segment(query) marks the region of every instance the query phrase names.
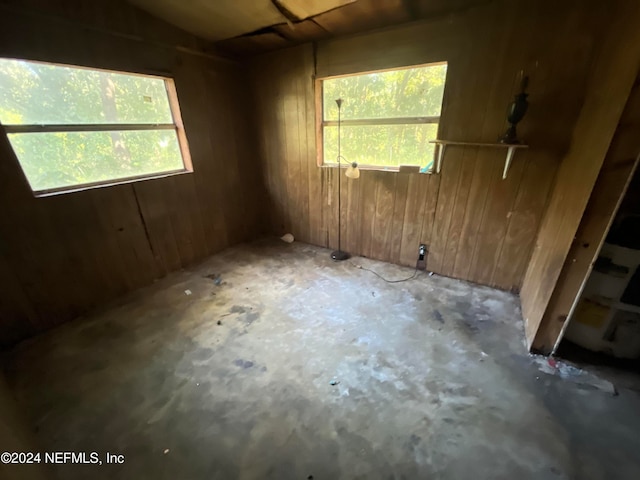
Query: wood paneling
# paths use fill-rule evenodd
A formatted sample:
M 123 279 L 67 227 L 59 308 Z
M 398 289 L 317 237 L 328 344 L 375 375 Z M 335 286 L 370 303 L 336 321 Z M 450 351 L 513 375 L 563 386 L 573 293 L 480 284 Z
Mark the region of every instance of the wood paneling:
M 174 77 L 191 152 L 194 173 L 42 198 L 33 198 L 5 135 L 0 135 L 0 342 L 8 344 L 78 316 L 93 307 L 235 243 L 254 238 L 262 228 L 261 177 L 251 134 L 246 76 L 241 66 L 197 54 L 185 53 L 184 47 L 198 47 L 198 40 L 148 16 L 123 2 L 109 1 L 86 2 L 61 0 L 54 19 L 34 7 L 51 8 L 51 3 L 30 1 L 34 9 L 0 7 L 4 13 L 0 18 L 0 55 L 124 70 L 167 74 Z
M 316 167 L 313 76 L 325 76 L 447 60 L 449 65 L 440 133 L 440 138 L 473 142 L 494 142 L 505 128 L 505 113 L 524 70 L 530 77 L 530 110 L 518 130 L 532 148 L 517 153 L 507 180 L 500 180 L 505 153 L 476 147 L 449 147 L 440 176 L 362 170 L 360 180 L 343 179 L 343 247 L 351 253 L 414 266 L 419 243 L 429 244 L 429 270 L 505 289 L 519 290 L 557 167 L 571 140 L 572 129 L 583 102 L 586 84 L 584 80 L 601 34 L 599 27 L 609 14 L 599 3 L 541 1 L 497 1 L 441 17 L 374 32 L 321 41 L 316 48 L 309 44 L 263 55 L 252 59 L 251 67 L 261 149 L 271 206 L 270 229 L 279 235 L 290 231 L 299 240 L 333 248 L 337 246 L 336 168 Z M 308 206 L 309 216 L 300 215 L 300 205 Z M 307 144 L 289 143 L 303 137 Z
M 640 129 L 640 78 L 638 78 L 629 98 L 612 142 L 597 179 L 556 285 L 533 342 L 533 348 L 546 354 L 555 350 L 572 313 L 577 299 L 580 294 L 605 239 L 616 212 L 634 173 L 637 169 L 637 160 L 640 153 L 640 138 L 637 133 Z
M 612 10 L 615 14 L 600 44 L 588 77 L 589 81 L 586 97 L 575 127 L 569 148 L 562 161 L 524 281 L 521 296 L 527 341 L 531 347 L 566 259 L 584 211 L 637 75 L 640 62 L 640 31 L 636 28 L 640 20 L 640 12 L 635 1 L 624 1 L 612 5 Z

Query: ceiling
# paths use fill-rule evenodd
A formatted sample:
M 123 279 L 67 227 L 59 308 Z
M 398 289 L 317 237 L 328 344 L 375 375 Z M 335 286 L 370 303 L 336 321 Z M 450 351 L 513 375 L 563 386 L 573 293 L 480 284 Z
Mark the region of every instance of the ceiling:
M 290 22 L 297 22 L 344 5 L 354 2 L 356 0 L 129 0 L 129 2 L 158 17 L 206 40 L 217 41 L 234 37 L 275 25 Z
M 128 0 L 129 2 L 150 13 L 201 38 L 211 41 L 215 52 L 237 56 L 248 56 L 305 42 L 314 41 L 329 37 L 378 28 L 454 12 L 489 3 L 494 0 Z

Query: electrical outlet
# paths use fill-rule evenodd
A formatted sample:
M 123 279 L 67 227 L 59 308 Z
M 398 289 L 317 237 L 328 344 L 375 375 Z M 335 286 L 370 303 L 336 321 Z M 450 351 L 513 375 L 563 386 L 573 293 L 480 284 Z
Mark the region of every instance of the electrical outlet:
M 424 260 L 426 252 L 427 252 L 427 246 L 424 244 L 420 244 L 419 247 L 419 260 L 422 261 Z

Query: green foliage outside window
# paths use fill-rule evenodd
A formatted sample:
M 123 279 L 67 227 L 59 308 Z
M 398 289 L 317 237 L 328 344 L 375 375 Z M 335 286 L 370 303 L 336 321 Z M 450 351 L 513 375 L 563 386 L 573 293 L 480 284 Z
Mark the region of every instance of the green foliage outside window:
M 164 78 L 54 65 L 10 59 L 0 59 L 0 121 L 4 126 L 21 125 L 37 126 L 41 125 L 174 124 Z M 46 190 L 184 169 L 175 129 L 141 130 L 118 130 L 117 125 L 113 131 L 72 131 L 9 133 L 8 137 L 33 191 Z
M 366 125 L 348 125 L 349 120 L 375 120 L 399 118 L 440 117 L 447 69 L 446 62 L 420 67 L 332 78 L 323 80 L 323 116 L 325 121 L 338 121 L 338 110 L 335 100 L 339 98 L 343 100 L 341 119 L 347 123 L 341 126 L 341 148 L 343 157 L 349 162 L 355 161 L 362 165 L 396 168 L 400 165 L 417 165 L 429 170 L 433 160 L 434 145 L 428 142 L 437 138 L 438 123 L 422 123 L 418 122 L 395 125 L 376 124 Z M 323 129 L 323 153 L 325 163 L 335 163 L 338 152 L 338 128 L 334 125 L 325 125 Z

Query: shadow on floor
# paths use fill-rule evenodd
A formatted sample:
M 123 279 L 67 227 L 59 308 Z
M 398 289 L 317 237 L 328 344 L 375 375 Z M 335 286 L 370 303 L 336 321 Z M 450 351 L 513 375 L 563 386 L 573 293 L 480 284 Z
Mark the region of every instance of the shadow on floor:
M 594 352 L 565 339 L 561 343 L 556 354 L 556 356 L 573 364 L 582 369 L 590 372 L 604 378 L 612 383 L 616 386 L 640 392 L 640 359 L 621 359 L 599 352 Z

